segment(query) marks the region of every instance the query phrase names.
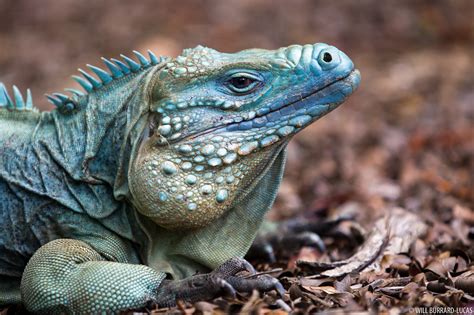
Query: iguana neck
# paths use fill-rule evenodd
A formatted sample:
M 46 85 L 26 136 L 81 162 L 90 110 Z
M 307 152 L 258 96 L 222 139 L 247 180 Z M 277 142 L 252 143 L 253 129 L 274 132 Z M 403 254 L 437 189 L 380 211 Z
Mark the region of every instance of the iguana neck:
M 52 156 L 74 180 L 92 184 L 107 184 L 118 189 L 117 195 L 126 194 L 126 175 L 130 158 L 134 148 L 137 144 L 146 125 L 148 109 L 147 96 L 147 86 L 149 75 L 158 69 L 158 65 L 116 81 L 111 84 L 99 90 L 80 98 L 77 102 L 77 109 L 72 113 L 62 113 L 56 110 L 44 114 L 40 123 L 41 130 L 38 137 L 46 143 Z

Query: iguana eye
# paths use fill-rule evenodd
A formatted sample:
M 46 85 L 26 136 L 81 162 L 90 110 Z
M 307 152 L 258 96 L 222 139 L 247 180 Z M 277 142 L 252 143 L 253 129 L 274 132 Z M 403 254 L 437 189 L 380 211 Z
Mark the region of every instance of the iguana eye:
M 249 74 L 243 73 L 233 74 L 232 76 L 226 83 L 227 87 L 233 92 L 239 94 L 247 94 L 253 91 L 258 86 L 261 81 L 257 78 Z

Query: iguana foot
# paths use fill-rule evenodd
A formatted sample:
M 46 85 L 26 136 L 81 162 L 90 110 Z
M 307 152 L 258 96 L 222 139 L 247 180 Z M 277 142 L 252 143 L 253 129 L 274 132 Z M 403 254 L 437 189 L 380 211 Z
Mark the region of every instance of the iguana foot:
M 174 306 L 177 300 L 183 300 L 189 302 L 212 299 L 218 296 L 224 296 L 235 297 L 236 292 L 250 292 L 254 290 L 265 292 L 275 290 L 281 295 L 286 291 L 278 280 L 268 275 L 255 275 L 255 270 L 250 263 L 241 258 L 232 258 L 208 274 L 203 274 L 192 276 L 182 280 L 172 281 L 166 281 L 160 286 L 155 303 L 160 307 L 165 307 Z
M 323 253 L 326 249 L 325 244 L 321 238 L 317 233 L 306 231 L 307 232 L 291 233 L 291 232 L 285 235 L 268 235 L 256 239 L 249 250 L 246 256 L 249 260 L 270 263 L 274 263 L 277 261 L 276 256 L 284 252 L 292 252 L 302 247 L 312 247 L 317 249 Z

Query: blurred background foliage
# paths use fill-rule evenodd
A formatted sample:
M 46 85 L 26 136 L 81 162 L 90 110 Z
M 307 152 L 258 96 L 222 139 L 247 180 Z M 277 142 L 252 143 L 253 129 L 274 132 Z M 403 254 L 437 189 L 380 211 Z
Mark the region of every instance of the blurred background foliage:
M 351 203 L 373 211 L 395 205 L 412 210 L 435 211 L 446 223 L 455 216 L 455 207 L 461 205 L 472 209 L 473 193 L 473 142 L 474 90 L 473 86 L 474 0 L 437 1 L 429 0 L 380 1 L 376 0 L 348 1 L 262 0 L 216 1 L 192 0 L 186 1 L 164 0 L 119 1 L 103 0 L 88 1 L 66 0 L 0 0 L 0 80 L 8 86 L 15 84 L 22 89 L 31 88 L 37 105 L 44 110 L 52 108 L 41 95 L 76 85 L 67 77 L 87 63 L 100 65 L 100 56 L 116 57 L 121 53 L 128 54 L 134 49 L 144 52 L 149 48 L 157 54 L 175 56 L 184 48 L 193 47 L 199 44 L 228 52 L 254 47 L 271 49 L 296 43 L 326 42 L 340 48 L 354 60 L 363 77 L 359 91 L 341 108 L 299 134 L 290 145 L 287 171 L 272 218 L 290 217 L 303 210 L 329 209 Z

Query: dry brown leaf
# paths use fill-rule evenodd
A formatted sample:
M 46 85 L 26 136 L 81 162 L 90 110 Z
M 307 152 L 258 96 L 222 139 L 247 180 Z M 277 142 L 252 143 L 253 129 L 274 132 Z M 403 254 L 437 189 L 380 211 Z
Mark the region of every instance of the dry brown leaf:
M 455 280 L 454 285 L 455 288 L 463 291 L 472 295 L 473 293 L 474 295 L 474 276 L 472 273 L 471 275 L 464 277 L 459 277 Z
M 201 301 L 196 303 L 195 302 L 194 306 L 196 309 L 196 310 L 201 312 L 204 314 L 211 314 L 217 307 L 217 305 L 205 301 Z
M 426 232 L 427 226 L 415 215 L 401 208 L 395 208 L 390 213 L 387 219 L 379 219 L 374 225 L 373 229 L 367 238 L 365 242 L 353 256 L 346 260 L 333 263 L 326 264 L 302 261 L 297 262 L 298 266 L 312 270 L 316 272 L 322 269 L 333 268 L 320 273 L 320 276 L 329 277 L 339 277 L 348 273 L 360 271 L 367 267 L 378 270 L 381 269 L 380 262 L 384 257 L 380 255 L 383 251 L 387 255 L 396 255 L 402 252 L 408 252 L 412 244 L 422 235 Z M 408 268 L 404 271 L 408 272 Z
M 338 291 L 343 292 L 350 292 L 351 290 L 351 285 L 352 281 L 350 276 L 348 275 L 346 275 L 342 280 L 334 282 L 334 286 Z
M 291 310 L 290 308 L 290 311 L 279 310 L 281 309 L 274 310 L 268 309 L 264 308 L 266 309 L 262 309 L 262 314 L 269 315 L 284 315 L 288 314 Z
M 441 277 L 445 277 L 449 273 L 453 271 L 456 264 L 456 257 L 444 257 L 440 256 L 429 264 L 429 265 L 424 268 L 436 274 Z
M 362 270 L 373 262 L 377 258 L 388 242 L 388 231 L 385 220 L 379 220 L 365 242 L 357 252 L 357 253 L 348 259 L 343 261 L 337 262 L 338 266 L 332 269 L 322 272 L 319 276 L 328 277 L 338 277 L 353 272 Z M 298 262 L 299 266 L 311 267 L 312 266 L 319 267 L 320 265 L 307 262 Z
M 409 212 L 401 208 L 396 208 L 391 211 L 388 226 L 390 230 L 390 241 L 385 251 L 385 254 L 389 253 L 395 255 L 401 253 L 407 253 L 409 250 L 411 245 L 421 236 L 427 232 L 427 225 L 423 222 L 419 216 L 414 213 Z
M 301 286 L 305 289 L 309 291 L 314 293 L 319 292 L 323 292 L 327 294 L 331 294 L 344 293 L 339 291 L 334 287 L 330 286 Z
M 453 215 L 457 218 L 462 220 L 469 224 L 474 224 L 474 210 L 470 209 L 467 207 L 462 206 L 458 204 L 454 206 L 453 211 Z
M 245 303 L 240 312 L 244 314 L 249 314 L 256 311 L 262 307 L 263 305 L 263 301 L 260 297 L 259 291 L 255 290 L 254 290 L 249 300 Z
M 324 283 L 328 282 L 328 280 L 327 278 L 321 279 L 314 279 L 306 277 L 300 279 L 296 282 L 301 286 L 315 287 L 319 286 Z M 329 281 L 331 280 L 330 278 Z

